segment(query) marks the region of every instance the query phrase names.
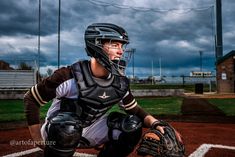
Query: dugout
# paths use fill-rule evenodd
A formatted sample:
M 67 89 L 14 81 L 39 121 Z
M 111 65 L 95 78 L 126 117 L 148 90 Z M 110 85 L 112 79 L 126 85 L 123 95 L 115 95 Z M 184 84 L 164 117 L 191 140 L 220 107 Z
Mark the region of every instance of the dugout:
M 232 51 L 228 53 L 224 56 L 218 59 L 216 63 L 217 75 L 216 73 L 217 87 L 217 92 L 220 93 L 235 93 L 235 50 L 232 50 Z

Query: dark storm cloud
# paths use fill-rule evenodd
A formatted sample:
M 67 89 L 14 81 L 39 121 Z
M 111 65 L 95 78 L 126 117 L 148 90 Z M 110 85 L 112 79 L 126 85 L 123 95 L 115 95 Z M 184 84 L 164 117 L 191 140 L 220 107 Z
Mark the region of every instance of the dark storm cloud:
M 70 64 L 79 59 L 86 58 L 84 47 L 83 35 L 84 31 L 89 24 L 96 22 L 108 22 L 117 24 L 123 26 L 128 32 L 131 42 L 129 48 L 136 48 L 135 57 L 135 67 L 141 69 L 149 69 L 152 61 L 157 64 L 160 57 L 162 60 L 162 64 L 168 72 L 172 71 L 172 73 L 178 71 L 181 73 L 188 69 L 186 73 L 199 67 L 199 51 L 203 51 L 203 65 L 206 70 L 214 70 L 214 63 L 215 59 L 214 48 L 215 18 L 213 5 L 215 4 L 215 0 L 203 1 L 204 0 L 156 1 L 150 0 L 142 1 L 122 0 L 117 3 L 105 0 L 101 1 L 81 0 L 61 0 L 61 64 L 65 65 Z M 38 4 L 39 0 L 0 0 L 0 35 L 2 44 L 0 51 L 6 55 L 9 51 L 16 56 L 18 54 L 29 58 L 31 52 L 32 56 L 37 54 L 38 16 Z M 58 20 L 58 0 L 42 0 L 41 21 L 41 56 L 40 58 L 42 66 L 52 65 L 57 66 L 57 42 Z M 235 46 L 235 22 L 234 18 L 235 12 L 235 2 L 228 0 L 222 0 L 223 12 L 223 24 L 224 54 L 231 51 Z M 146 11 L 146 9 L 137 9 L 141 6 L 148 8 L 155 8 L 155 11 Z M 174 9 L 170 11 L 159 11 L 164 10 Z M 202 8 L 200 9 L 190 9 L 191 8 Z M 131 60 L 129 65 L 133 64 Z M 12 40 L 16 38 L 18 41 Z M 109 5 L 111 3 L 116 5 Z M 28 44 L 27 39 L 30 41 Z
M 29 1 L 29 2 L 21 0 L 17 1 L 9 0 L 1 0 L 0 9 L 0 22 L 1 20 L 0 27 L 0 35 L 6 35 L 25 34 L 36 34 L 37 32 L 36 30 L 35 32 L 37 18 L 37 14 L 35 13 L 35 9 L 37 9 L 35 5 L 36 0 Z
M 23 34 L 38 35 L 38 9 L 39 11 L 38 4 L 38 0 L 1 0 L 0 11 L 0 18 L 1 22 L 0 27 L 0 35 L 8 35 Z M 58 6 L 57 1 L 50 1 L 54 3 L 49 3 L 46 1 L 42 0 L 42 4 L 41 15 L 44 18 L 41 18 L 41 35 L 47 35 L 52 34 L 57 32 L 58 10 L 57 12 Z

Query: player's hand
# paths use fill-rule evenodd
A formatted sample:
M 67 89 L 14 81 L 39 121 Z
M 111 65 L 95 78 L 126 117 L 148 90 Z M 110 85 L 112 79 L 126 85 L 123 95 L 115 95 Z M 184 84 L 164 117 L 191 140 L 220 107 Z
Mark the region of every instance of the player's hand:
M 178 141 L 183 144 L 182 136 L 178 131 L 174 129 L 175 134 Z M 159 130 L 163 135 L 164 133 L 164 126 L 157 126 L 156 129 Z
M 162 126 L 157 126 L 155 129 L 159 130 L 163 135 L 164 133 L 164 127 Z
M 143 136 L 139 146 L 137 149 L 137 154 L 143 156 L 160 156 L 172 156 L 183 157 L 185 154 L 185 149 L 181 136 L 171 125 L 166 122 L 161 120 L 162 121 L 155 121 L 152 125 L 152 126 Z

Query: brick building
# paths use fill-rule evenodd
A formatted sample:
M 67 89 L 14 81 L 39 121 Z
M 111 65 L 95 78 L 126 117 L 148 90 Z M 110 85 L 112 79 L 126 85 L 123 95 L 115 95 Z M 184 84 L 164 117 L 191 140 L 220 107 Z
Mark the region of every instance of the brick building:
M 11 68 L 9 64 L 9 63 L 6 62 L 2 60 L 0 60 L 0 70 L 13 70 L 12 66 Z
M 217 73 L 216 80 L 217 78 L 217 92 L 220 93 L 235 93 L 235 50 L 233 50 L 227 54 L 219 59 L 216 63 Z

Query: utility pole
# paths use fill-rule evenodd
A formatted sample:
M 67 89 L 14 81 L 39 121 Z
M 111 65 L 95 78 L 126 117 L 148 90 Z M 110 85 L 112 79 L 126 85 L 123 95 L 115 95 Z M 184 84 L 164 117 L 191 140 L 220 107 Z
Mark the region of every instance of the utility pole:
M 38 23 L 38 73 L 40 69 L 40 40 L 41 28 L 40 24 L 41 26 L 41 0 L 39 0 L 39 5 L 38 20 L 39 20 Z
M 160 78 L 161 79 L 162 79 L 162 75 L 161 72 L 162 74 L 161 67 L 161 57 L 159 60 L 159 65 L 160 71 L 159 69 L 160 74 L 159 72 Z
M 202 57 L 203 51 L 199 51 L 200 57 L 200 72 L 202 72 Z
M 152 86 L 154 82 L 153 67 L 153 59 L 152 62 L 152 66 L 151 70 L 152 80 Z
M 216 35 L 215 44 L 216 56 L 216 60 L 217 60 L 223 56 L 223 45 L 222 30 L 222 13 L 221 0 L 216 0 Z
M 135 78 L 134 69 L 134 65 L 135 67 L 134 62 L 134 56 L 136 49 L 134 47 L 132 50 L 133 56 L 132 60 L 133 59 L 132 65 L 133 77 L 133 82 Z
M 38 58 L 37 65 L 38 67 L 37 68 L 38 70 L 36 76 L 37 74 L 37 80 L 36 80 L 38 83 L 40 76 L 39 78 L 40 74 L 40 43 L 41 29 L 41 0 L 39 0 L 39 6 L 38 10 L 39 8 L 38 13 Z
M 61 7 L 61 0 L 59 0 L 58 16 L 58 70 L 60 66 L 60 21 Z

